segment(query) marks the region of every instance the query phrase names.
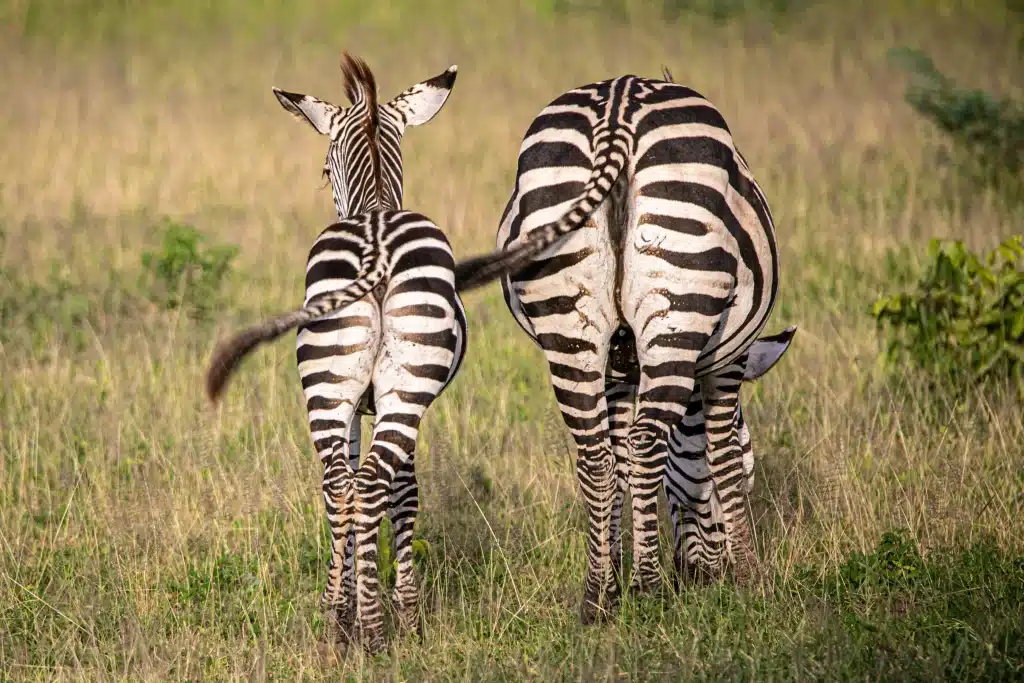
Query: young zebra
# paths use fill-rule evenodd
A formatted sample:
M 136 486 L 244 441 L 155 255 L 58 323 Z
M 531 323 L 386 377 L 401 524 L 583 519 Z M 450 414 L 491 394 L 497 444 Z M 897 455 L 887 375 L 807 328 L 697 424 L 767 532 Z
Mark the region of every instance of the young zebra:
M 545 353 L 561 413 L 577 444 L 577 475 L 588 510 L 588 563 L 580 616 L 586 624 L 617 602 L 618 588 L 612 564 L 612 512 L 616 495 L 616 461 L 628 464 L 628 483 L 632 498 L 634 588 L 650 589 L 659 585 L 657 494 L 665 475 L 669 432 L 682 422 L 698 377 L 710 435 L 707 455 L 717 508 L 722 515 L 728 557 L 743 559 L 748 551 L 741 452 L 732 447 L 735 421 L 721 436 L 716 431 L 722 415 L 737 413 L 740 378 L 732 369 L 766 324 L 778 289 L 778 256 L 769 208 L 719 111 L 699 93 L 675 83 L 628 75 L 579 87 L 556 98 L 536 118 L 523 138 L 514 190 L 502 217 L 497 242 L 511 252 L 505 257 L 483 257 L 460 264 L 455 270 L 460 291 L 477 285 L 504 269 L 515 274 L 501 278 L 506 302 L 517 322 Z M 634 408 L 636 412 L 626 432 L 611 433 L 609 415 Z M 527 246 L 546 243 L 552 232 L 562 234 L 581 228 L 535 259 Z M 628 378 L 633 361 L 639 365 L 638 382 Z
M 321 605 L 329 616 L 327 637 L 347 641 L 357 636 L 372 653 L 383 646 L 383 621 L 376 570 L 378 527 L 386 511 L 393 520 L 397 565 L 394 601 L 401 626 L 419 631 L 417 586 L 412 560 L 411 540 L 419 503 L 413 456 L 423 413 L 457 374 L 466 348 L 467 328 L 463 307 L 454 287 L 452 250 L 443 232 L 422 214 L 402 210 L 402 162 L 400 142 L 406 127 L 425 124 L 442 108 L 455 82 L 456 67 L 412 87 L 385 104 L 378 104 L 375 78 L 364 61 L 344 53 L 341 64 L 350 107 L 345 108 L 305 95 L 273 89 L 280 105 L 330 139 L 323 172 L 329 177 L 340 220 L 320 233 L 308 255 L 304 308 L 276 317 L 244 331 L 218 346 L 208 371 L 207 393 L 215 402 L 233 370 L 252 349 L 297 327 L 297 364 L 306 401 L 312 440 L 324 468 L 323 494 L 332 535 L 331 562 Z M 360 414 L 375 414 L 372 444 L 360 467 Z

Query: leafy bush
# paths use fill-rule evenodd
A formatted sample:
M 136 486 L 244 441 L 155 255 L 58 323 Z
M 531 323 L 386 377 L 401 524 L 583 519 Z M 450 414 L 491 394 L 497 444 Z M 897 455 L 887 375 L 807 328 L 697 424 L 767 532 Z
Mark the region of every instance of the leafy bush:
M 14 271 L 0 267 L 0 345 L 13 344 L 36 350 L 46 348 L 54 337 L 70 344 L 73 349 L 80 350 L 86 346 L 88 338 L 86 325 L 96 304 L 64 275 L 60 263 L 52 262 L 48 279 L 41 283 L 26 279 Z
M 1024 169 L 1024 105 L 1009 98 L 998 99 L 983 91 L 960 88 L 953 81 L 938 70 L 931 58 L 919 50 L 903 48 L 891 51 L 891 56 L 913 75 L 904 98 L 913 108 L 951 138 L 965 170 L 981 182 L 1007 192 L 1011 198 L 1018 199 L 1024 192 L 1021 176 Z
M 887 326 L 889 339 L 887 358 L 893 365 L 907 359 L 941 379 L 978 381 L 985 376 L 1022 378 L 1024 370 L 1024 238 L 1014 235 L 982 258 L 969 251 L 961 241 L 944 242 L 932 240 L 929 246 L 929 263 L 918 281 L 915 291 L 879 298 L 871 311 L 880 326 Z
M 872 553 L 866 554 L 854 551 L 840 567 L 833 582 L 834 586 L 831 592 L 835 595 L 860 590 L 867 587 L 884 590 L 892 590 L 905 587 L 913 582 L 921 575 L 924 565 L 920 552 L 915 541 L 906 529 L 896 529 L 885 532 Z
M 239 249 L 233 245 L 218 245 L 204 246 L 205 236 L 192 226 L 165 219 L 162 228 L 162 248 L 156 252 L 145 252 L 142 257 L 145 285 L 150 300 L 167 309 L 187 308 L 189 312 L 198 317 L 203 317 L 217 304 L 224 283 Z

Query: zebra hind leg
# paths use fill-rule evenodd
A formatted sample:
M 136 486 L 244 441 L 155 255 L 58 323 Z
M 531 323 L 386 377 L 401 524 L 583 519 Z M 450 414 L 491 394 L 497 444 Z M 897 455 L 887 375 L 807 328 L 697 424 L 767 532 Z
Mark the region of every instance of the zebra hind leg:
M 639 386 L 636 417 L 629 431 L 630 469 L 629 489 L 632 497 L 633 559 L 631 590 L 643 592 L 657 591 L 663 583 L 659 546 L 658 494 L 664 484 L 667 471 L 668 443 L 671 429 L 683 421 L 695 382 L 691 374 L 699 351 L 710 336 L 710 324 L 703 331 L 696 323 L 688 326 L 696 331 L 683 338 L 666 324 L 664 333 L 652 323 L 648 328 L 651 336 L 638 339 L 638 352 L 643 370 Z M 687 329 L 689 320 L 677 323 L 676 329 Z M 664 318 L 672 322 L 669 315 Z
M 354 503 L 356 598 L 356 627 L 361 643 L 368 654 L 375 654 L 385 649 L 384 625 L 377 565 L 380 526 L 390 499 L 390 482 L 386 474 L 386 468 L 381 466 L 381 452 L 374 446 L 354 476 Z
M 703 413 L 701 384 L 698 380 L 690 397 L 683 421 L 673 426 L 668 443 L 669 453 L 665 479 L 666 495 L 671 513 L 674 545 L 673 556 L 677 590 L 684 583 L 706 583 L 710 576 L 704 568 L 715 563 L 724 549 L 724 534 L 720 524 L 716 524 L 712 514 L 712 484 L 706 457 L 706 439 Z
M 344 566 L 343 577 L 344 593 L 346 597 L 345 610 L 341 617 L 347 626 L 347 630 L 351 635 L 349 642 L 358 639 L 356 619 L 355 550 L 355 534 L 350 521 L 348 528 L 347 539 L 344 549 Z M 361 447 L 361 414 L 358 410 L 353 416 L 349 431 L 347 458 L 352 478 L 359 467 Z M 352 520 L 354 515 L 354 496 L 350 495 L 347 499 L 346 519 Z M 372 384 L 364 393 L 363 402 L 368 398 L 372 403 Z
M 621 518 L 628 487 L 629 453 L 627 440 L 629 429 L 633 420 L 636 396 L 636 385 L 628 382 L 608 382 L 606 386 L 606 396 L 608 404 L 610 442 L 615 461 L 615 489 L 609 526 L 611 563 L 616 579 L 615 585 L 617 591 L 621 592 L 622 559 Z
M 598 339 L 593 344 L 570 347 L 577 352 L 570 367 L 563 359 L 569 355 L 558 348 L 563 342 L 560 338 L 547 352 L 553 382 L 563 419 L 573 435 L 577 448 L 576 473 L 578 485 L 587 511 L 587 566 L 580 609 L 580 621 L 585 625 L 605 619 L 618 606 L 619 594 L 616 585 L 611 557 L 610 521 L 615 493 L 615 458 L 610 447 L 608 428 L 608 408 L 604 390 L 604 373 L 607 355 L 607 341 Z M 564 381 L 571 389 L 560 386 Z
M 743 374 L 742 364 L 734 364 L 713 376 L 701 378 L 705 400 L 703 412 L 707 436 L 707 461 L 713 485 L 712 510 L 725 529 L 725 553 L 719 566 L 708 568 L 719 573 L 731 564 L 738 583 L 748 583 L 757 567 L 757 560 L 752 541 L 751 530 L 746 513 L 747 474 L 744 470 L 743 453 L 738 425 L 739 392 Z
M 411 619 L 418 614 L 418 588 L 412 561 L 411 542 L 418 493 L 414 473 L 414 456 L 416 437 L 423 406 L 414 407 L 412 413 L 399 394 L 389 394 L 386 407 L 379 402 L 373 442 L 367 456 L 355 476 L 356 581 L 357 627 L 364 649 L 372 655 L 384 649 L 384 619 L 377 565 L 380 525 L 386 513 L 393 519 L 399 566 L 395 594 L 400 619 Z M 403 508 L 392 510 L 390 506 L 396 498 L 403 502 Z
M 414 565 L 413 539 L 418 506 L 418 487 L 413 460 L 411 459 L 401 465 L 391 489 L 389 513 L 392 523 L 393 533 L 396 549 L 395 554 L 397 566 L 396 578 L 392 599 L 398 620 L 398 627 L 401 631 L 414 633 L 420 639 L 423 635 L 423 626 L 419 608 L 419 588 Z
M 331 555 L 327 583 L 321 597 L 321 606 L 325 620 L 324 640 L 329 643 L 348 644 L 356 638 L 355 627 L 355 598 L 352 568 L 353 538 L 350 532 L 353 515 L 353 473 L 346 455 L 345 441 L 337 440 L 326 460 L 323 482 L 323 493 L 331 535 Z

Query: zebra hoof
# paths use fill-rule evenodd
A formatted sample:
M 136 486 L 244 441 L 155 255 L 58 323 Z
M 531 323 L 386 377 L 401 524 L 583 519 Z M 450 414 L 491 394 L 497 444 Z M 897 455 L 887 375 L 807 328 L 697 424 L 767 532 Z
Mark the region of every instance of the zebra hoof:
M 333 641 L 323 636 L 316 644 L 316 651 L 323 664 L 327 666 L 338 666 L 343 660 L 348 646 Z
M 609 621 L 619 604 L 620 592 L 615 587 L 611 587 L 598 599 L 593 596 L 585 595 L 581 603 L 580 612 L 580 621 L 583 626 L 595 625 Z
M 660 574 L 656 572 L 648 572 L 646 573 L 635 573 L 630 584 L 630 592 L 635 595 L 653 594 L 660 592 L 663 587 L 664 582 Z
M 370 656 L 374 656 L 382 653 L 386 650 L 387 644 L 383 636 L 383 632 L 378 632 L 363 639 L 362 647 L 365 653 Z
M 419 642 L 423 642 L 424 627 L 422 617 L 418 609 L 414 607 L 398 607 L 396 617 L 398 633 L 402 635 L 410 635 L 416 638 Z
M 580 613 L 580 622 L 582 626 L 589 626 L 598 624 L 601 621 L 604 610 L 591 599 L 584 598 L 581 604 Z
M 721 567 L 715 567 L 702 563 L 687 564 L 682 568 L 681 575 L 682 581 L 688 585 L 700 587 L 705 587 L 713 585 L 719 582 L 723 573 Z

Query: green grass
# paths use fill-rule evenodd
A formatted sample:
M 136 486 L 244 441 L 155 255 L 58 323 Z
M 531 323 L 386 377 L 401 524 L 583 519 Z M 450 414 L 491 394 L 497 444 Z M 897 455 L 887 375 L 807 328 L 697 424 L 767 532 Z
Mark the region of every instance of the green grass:
M 631 26 L 593 12 L 547 15 L 528 5 L 300 3 L 290 12 L 270 3 L 107 4 L 79 2 L 61 17 L 51 4 L 22 1 L 5 5 L 0 53 L 12 92 L 0 125 L 0 326 L 0 679 L 23 680 L 1023 680 L 1024 438 L 1019 398 L 1009 387 L 946 396 L 912 370 L 893 378 L 878 361 L 884 345 L 870 316 L 871 301 L 910 283 L 930 237 L 962 238 L 972 249 L 988 249 L 1019 229 L 1023 215 L 970 186 L 955 167 L 938 163 L 939 141 L 903 100 L 904 77 L 886 59 L 897 43 L 922 47 L 959 83 L 1021 97 L 1015 29 L 996 10 L 911 3 L 853 11 L 818 5 L 789 14 L 777 30 L 741 14 L 721 24 L 697 15 L 670 24 L 630 2 Z M 747 591 L 728 584 L 629 602 L 609 625 L 584 629 L 576 622 L 583 572 L 583 521 L 572 472 L 573 448 L 556 410 L 543 358 L 511 319 L 495 286 L 466 298 L 472 337 L 461 375 L 429 411 L 416 454 L 423 507 L 416 533 L 430 550 L 419 560 L 424 589 L 425 641 L 402 640 L 380 658 L 324 656 L 316 648 L 328 539 L 291 341 L 263 348 L 245 363 L 220 407 L 211 410 L 202 394 L 202 374 L 215 343 L 232 329 L 300 302 L 305 253 L 334 210 L 319 177 L 324 142 L 279 108 L 270 85 L 341 100 L 339 49 L 366 56 L 386 97 L 457 62 L 461 68 L 453 95 L 437 118 L 405 139 L 406 204 L 437 220 L 461 257 L 490 248 L 511 185 L 520 138 L 537 110 L 566 88 L 624 71 L 657 76 L 662 64 L 719 104 L 772 204 L 783 262 L 781 297 L 768 333 L 796 323 L 801 328 L 784 362 L 743 394 L 758 459 L 752 506 L 765 582 Z M 163 217 L 204 234 L 201 244 L 180 229 L 170 263 Z M 217 244 L 239 247 L 224 278 L 218 274 Z M 184 272 L 198 272 L 200 287 L 174 290 Z M 170 308 L 183 292 L 196 301 Z
M 523 547 L 500 553 L 490 548 L 476 557 L 441 555 L 425 564 L 427 601 L 444 605 L 423 646 L 403 648 L 403 655 L 376 667 L 404 679 L 449 677 L 485 680 L 530 678 L 629 677 L 630 681 L 685 677 L 702 680 L 881 678 L 887 680 L 1020 680 L 1023 651 L 1024 556 L 1010 557 L 985 541 L 959 552 L 936 552 L 922 559 L 913 546 L 903 547 L 887 537 L 873 553 L 852 557 L 831 573 L 803 567 L 765 595 L 739 595 L 730 587 L 684 591 L 676 598 L 627 602 L 613 627 L 580 632 L 564 588 L 533 586 L 526 580 L 550 554 Z M 160 677 L 225 677 L 243 673 L 246 665 L 271 678 L 290 678 L 316 667 L 293 650 L 312 638 L 320 623 L 309 620 L 310 598 L 322 581 L 325 557 L 314 511 L 309 511 L 304 535 L 284 518 L 267 515 L 231 530 L 240 547 L 235 552 L 193 546 L 188 557 L 172 562 L 92 544 L 71 545 L 42 557 L 27 558 L 10 580 L 37 599 L 25 599 L 5 610 L 7 653 L 22 666 L 42 669 L 94 667 L 112 672 L 144 671 L 170 658 Z M 517 589 L 534 593 L 534 605 L 517 610 Z M 191 646 L 196 661 L 173 661 L 176 649 Z M 495 593 L 504 591 L 508 606 L 495 608 Z M 146 587 L 132 585 L 131 576 L 148 576 Z M 84 583 L 99 588 L 102 597 L 75 586 Z M 556 568 L 563 573 L 579 567 L 570 560 Z M 431 528 L 426 534 L 442 544 L 443 536 Z M 90 614 L 86 622 L 74 618 L 74 614 Z

